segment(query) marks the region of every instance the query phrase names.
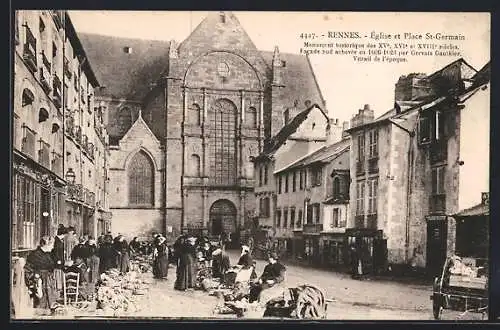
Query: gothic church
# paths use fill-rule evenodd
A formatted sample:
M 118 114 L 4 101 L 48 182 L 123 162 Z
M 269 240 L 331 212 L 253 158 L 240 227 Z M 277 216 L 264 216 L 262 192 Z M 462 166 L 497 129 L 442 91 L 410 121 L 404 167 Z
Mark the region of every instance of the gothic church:
M 300 55 L 280 53 L 277 46 L 273 52 L 259 51 L 242 27 L 233 13 L 217 13 L 209 14 L 182 43 L 128 39 L 89 34 L 80 34 L 83 47 L 103 87 L 96 93 L 98 104 L 106 115 L 106 125 L 110 138 L 110 169 L 107 175 L 110 186 L 110 209 L 113 214 L 113 232 L 131 236 L 149 235 L 151 231 L 163 232 L 173 237 L 188 230 L 216 236 L 223 231 L 237 236 L 240 228 L 253 214 L 255 205 L 253 164 L 251 158 L 262 152 L 280 130 L 299 113 L 311 105 L 316 103 L 325 110 L 325 105 L 308 58 Z

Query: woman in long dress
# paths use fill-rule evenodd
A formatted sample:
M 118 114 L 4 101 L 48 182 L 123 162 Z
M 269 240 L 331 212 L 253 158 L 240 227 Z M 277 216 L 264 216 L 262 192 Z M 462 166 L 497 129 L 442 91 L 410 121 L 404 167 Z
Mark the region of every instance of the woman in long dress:
M 99 269 L 100 259 L 98 255 L 98 249 L 96 243 L 96 241 L 91 237 L 90 237 L 87 243 L 88 249 L 88 256 L 86 262 L 89 268 L 89 283 L 94 284 L 98 281 L 99 277 Z
M 66 233 L 66 229 L 64 225 L 60 224 L 57 230 L 56 236 L 54 240 L 54 246 L 51 253 L 55 264 L 55 268 L 54 273 L 56 290 L 60 293 L 63 289 L 64 285 L 64 274 L 63 269 L 65 261 L 65 242 L 64 238 Z
M 193 271 L 195 266 L 195 256 L 196 252 L 194 244 L 195 244 L 195 240 L 189 237 L 180 247 L 180 256 L 177 265 L 177 276 L 174 288 L 177 290 L 185 291 L 183 290 L 194 288 L 196 279 Z
M 26 282 L 33 287 L 33 299 L 34 307 L 37 308 L 47 310 L 51 309 L 53 311 L 56 305 L 56 301 L 59 297 L 55 284 L 54 271 L 56 265 L 52 256 L 53 240 L 47 236 L 43 236 L 40 240 L 38 248 L 30 253 L 27 258 L 25 268 L 25 272 Z
M 117 250 L 119 255 L 118 260 L 118 268 L 121 274 L 126 274 L 129 270 L 129 246 L 127 242 L 124 238 L 124 237 L 120 235 L 117 242 L 116 247 Z
M 154 254 L 155 254 L 153 271 L 154 273 L 154 277 L 158 279 L 167 279 L 168 274 L 169 260 L 168 255 L 169 257 L 169 250 L 166 244 L 166 239 L 163 237 L 159 237 L 158 241 L 156 245 Z
M 116 268 L 116 261 L 117 253 L 113 246 L 113 240 L 111 235 L 106 235 L 103 240 L 103 242 L 99 249 L 98 255 L 100 259 L 99 268 L 99 273 L 103 273 L 112 268 Z

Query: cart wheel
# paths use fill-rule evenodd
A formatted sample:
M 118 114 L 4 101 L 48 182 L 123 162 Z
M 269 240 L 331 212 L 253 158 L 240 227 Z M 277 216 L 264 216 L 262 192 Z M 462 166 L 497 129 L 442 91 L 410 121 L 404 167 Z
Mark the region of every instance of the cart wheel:
M 439 320 L 441 316 L 442 312 L 442 307 L 438 298 L 439 297 L 435 297 L 433 300 L 433 315 L 435 320 Z

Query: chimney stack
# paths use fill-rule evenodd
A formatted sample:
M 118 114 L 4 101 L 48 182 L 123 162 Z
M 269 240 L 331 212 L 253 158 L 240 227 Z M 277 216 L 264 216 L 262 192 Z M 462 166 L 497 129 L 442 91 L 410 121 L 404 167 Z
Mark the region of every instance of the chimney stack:
M 342 138 L 344 138 L 348 136 L 349 134 L 346 132 L 349 128 L 349 121 L 344 121 L 342 127 Z
M 374 111 L 371 109 L 369 104 L 365 104 L 363 108 L 364 109 L 359 109 L 358 114 L 354 115 L 352 119 L 351 120 L 351 128 L 352 128 L 372 122 L 374 119 Z
M 414 101 L 421 99 L 432 94 L 432 89 L 426 78 L 426 74 L 422 73 L 411 73 L 411 74 L 400 76 L 399 80 L 395 85 L 395 102 L 399 102 Z
M 341 141 L 343 133 L 342 127 L 338 125 L 338 119 L 329 118 L 329 124 L 327 125 L 326 134 L 327 141 L 326 142 L 327 146 L 338 142 Z

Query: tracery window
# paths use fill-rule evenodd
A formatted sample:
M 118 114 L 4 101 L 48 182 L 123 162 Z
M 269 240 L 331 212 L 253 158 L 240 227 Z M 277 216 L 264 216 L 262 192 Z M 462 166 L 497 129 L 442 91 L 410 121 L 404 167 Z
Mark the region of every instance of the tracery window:
M 134 155 L 128 167 L 129 200 L 129 205 L 134 206 L 139 206 L 152 207 L 154 204 L 154 167 L 151 159 L 144 151 L 140 151 Z
M 210 149 L 210 174 L 212 184 L 221 185 L 231 185 L 235 184 L 236 178 L 236 126 L 236 107 L 231 101 L 224 99 L 218 99 L 210 109 Z

